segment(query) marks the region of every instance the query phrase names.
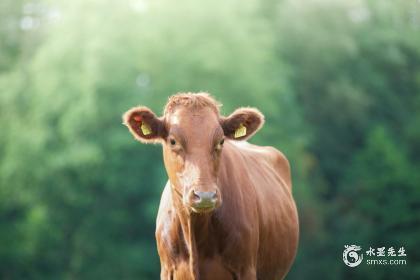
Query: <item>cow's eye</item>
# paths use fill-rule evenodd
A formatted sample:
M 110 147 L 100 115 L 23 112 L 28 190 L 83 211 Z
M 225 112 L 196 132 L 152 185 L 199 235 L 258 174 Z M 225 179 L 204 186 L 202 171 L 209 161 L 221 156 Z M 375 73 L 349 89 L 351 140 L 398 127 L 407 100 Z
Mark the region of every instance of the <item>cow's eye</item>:
M 176 144 L 176 140 L 172 138 L 171 137 L 170 142 L 171 146 L 175 146 Z
M 223 139 L 215 146 L 215 149 L 216 151 L 220 151 L 222 149 L 224 141 L 224 139 Z

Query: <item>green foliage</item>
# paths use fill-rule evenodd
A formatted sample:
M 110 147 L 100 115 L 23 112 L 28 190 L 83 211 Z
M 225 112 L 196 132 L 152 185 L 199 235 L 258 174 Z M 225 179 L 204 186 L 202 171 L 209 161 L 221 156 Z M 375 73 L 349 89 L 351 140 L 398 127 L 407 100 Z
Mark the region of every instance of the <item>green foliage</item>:
M 15 1 L 3 0 L 0 6 L 0 279 L 158 279 L 159 265 L 154 238 L 154 226 L 161 191 L 166 180 L 159 147 L 142 145 L 133 140 L 121 122 L 121 113 L 138 103 L 149 106 L 159 115 L 168 96 L 179 91 L 208 91 L 224 104 L 222 111 L 226 115 L 239 106 L 257 106 L 266 116 L 266 126 L 251 141 L 258 144 L 276 146 L 288 156 L 293 170 L 294 192 L 300 213 L 301 239 L 297 259 L 288 279 L 337 279 L 342 278 L 371 279 L 419 278 L 419 245 L 420 125 L 420 45 L 418 7 L 415 1 L 332 0 L 264 1 L 204 1 L 182 0 L 175 3 L 164 0 L 103 1 L 63 0 Z M 344 244 L 361 244 L 364 249 L 370 246 L 406 246 L 409 265 L 389 268 L 363 266 L 353 269 L 346 267 L 341 260 Z

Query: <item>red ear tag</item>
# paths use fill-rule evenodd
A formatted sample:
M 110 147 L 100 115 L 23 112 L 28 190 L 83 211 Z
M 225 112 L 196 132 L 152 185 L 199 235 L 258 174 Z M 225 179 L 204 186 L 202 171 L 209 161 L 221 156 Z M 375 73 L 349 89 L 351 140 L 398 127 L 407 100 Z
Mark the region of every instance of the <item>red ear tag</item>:
M 137 115 L 132 118 L 137 122 L 141 122 L 142 118 L 141 116 Z

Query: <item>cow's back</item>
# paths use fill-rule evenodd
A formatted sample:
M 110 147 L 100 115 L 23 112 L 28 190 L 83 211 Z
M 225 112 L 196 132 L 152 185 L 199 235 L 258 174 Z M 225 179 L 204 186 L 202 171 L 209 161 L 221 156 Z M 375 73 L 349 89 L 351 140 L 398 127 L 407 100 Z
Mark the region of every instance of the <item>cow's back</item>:
M 289 163 L 282 153 L 276 149 L 271 147 L 262 147 L 250 144 L 246 142 L 230 142 L 226 147 L 226 156 L 230 158 L 228 161 L 232 166 L 225 166 L 230 172 L 230 178 L 241 177 L 241 186 L 233 187 L 240 191 L 249 193 L 244 196 L 254 196 L 253 202 L 256 205 L 246 205 L 247 211 L 256 207 L 258 214 L 258 219 L 250 222 L 256 222 L 258 227 L 258 238 L 257 269 L 258 279 L 278 279 L 287 273 L 294 259 L 296 253 L 298 238 L 298 220 L 296 207 L 292 194 Z M 228 184 L 232 187 L 236 182 L 230 181 Z

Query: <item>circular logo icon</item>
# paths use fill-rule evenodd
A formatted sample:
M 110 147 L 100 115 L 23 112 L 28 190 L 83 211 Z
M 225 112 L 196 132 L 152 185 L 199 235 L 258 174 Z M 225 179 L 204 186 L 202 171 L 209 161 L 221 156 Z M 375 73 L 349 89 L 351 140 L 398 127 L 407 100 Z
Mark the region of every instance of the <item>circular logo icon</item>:
M 358 253 L 361 249 L 361 247 L 356 245 L 344 245 L 345 248 L 343 252 L 343 260 L 346 265 L 350 267 L 355 267 L 359 265 L 362 261 L 363 259 L 363 255 Z

